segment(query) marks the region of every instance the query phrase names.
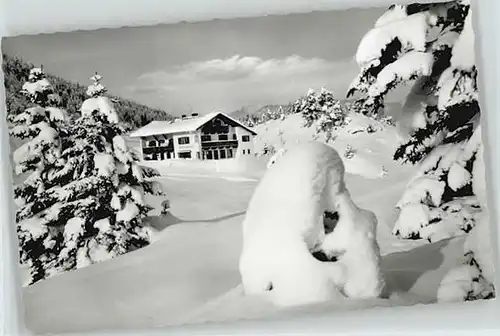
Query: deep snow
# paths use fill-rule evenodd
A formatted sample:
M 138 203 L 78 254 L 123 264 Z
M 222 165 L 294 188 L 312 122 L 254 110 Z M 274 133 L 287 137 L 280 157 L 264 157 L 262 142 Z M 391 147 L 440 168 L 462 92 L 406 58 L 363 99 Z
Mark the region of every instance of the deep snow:
M 156 221 L 157 228 L 162 229 L 161 236 L 154 244 L 141 250 L 75 271 L 61 275 L 24 289 L 28 325 L 36 332 L 62 332 L 95 330 L 105 328 L 129 328 L 151 327 L 235 318 L 264 317 L 283 314 L 263 300 L 249 299 L 242 296 L 239 286 L 240 280 L 237 265 L 241 247 L 241 224 L 247 204 L 256 182 L 235 180 L 215 176 L 178 176 L 162 179 L 162 183 L 169 192 L 173 214 L 166 220 Z M 405 185 L 399 180 L 374 180 L 348 175 L 346 179 L 354 199 L 359 205 L 375 212 L 380 222 L 378 236 L 383 256 L 382 267 L 391 284 L 403 291 L 410 290 L 424 302 L 435 300 L 439 283 L 449 269 L 461 262 L 463 247 L 463 238 L 417 247 L 423 243 L 396 240 L 390 233 L 390 225 L 394 220 L 394 213 L 389 211 L 398 199 Z M 377 305 L 391 305 L 395 303 L 375 300 L 367 302 L 351 302 L 341 308 L 356 308 Z M 320 306 L 310 308 L 318 312 L 324 308 Z
M 144 328 L 210 321 L 268 317 L 315 312 L 435 302 L 439 284 L 449 270 L 462 263 L 464 236 L 429 244 L 424 242 L 399 240 L 390 233 L 397 216 L 395 206 L 408 182 L 415 172 L 415 168 L 401 166 L 391 160 L 396 137 L 394 128 L 380 124 L 361 116 L 354 116 L 353 121 L 340 133 L 333 146 L 342 153 L 348 143 L 357 150 L 352 159 L 346 160 L 346 184 L 357 206 L 374 212 L 378 219 L 377 236 L 382 255 L 382 268 L 392 293 L 389 300 L 347 301 L 339 305 L 328 303 L 302 308 L 278 309 L 262 298 L 243 297 L 238 269 L 238 261 L 242 247 L 241 225 L 249 201 L 255 187 L 266 166 L 267 158 L 246 158 L 237 165 L 242 169 L 214 171 L 197 165 L 171 164 L 160 169 L 163 176 L 160 180 L 170 200 L 171 212 L 167 217 L 153 217 L 148 220 L 159 232 L 153 245 L 119 257 L 51 278 L 24 289 L 24 295 L 28 325 L 33 331 L 57 333 L 119 328 Z M 275 129 L 284 129 L 283 136 L 288 143 L 310 140 L 315 129 L 300 129 L 300 116 L 292 116 L 282 121 L 275 121 L 258 127 L 259 136 L 255 143 L 256 150 L 267 142 L 276 145 L 282 143 Z M 373 124 L 379 131 L 374 133 L 358 132 L 368 124 Z M 383 166 L 388 175 L 382 178 L 380 172 Z

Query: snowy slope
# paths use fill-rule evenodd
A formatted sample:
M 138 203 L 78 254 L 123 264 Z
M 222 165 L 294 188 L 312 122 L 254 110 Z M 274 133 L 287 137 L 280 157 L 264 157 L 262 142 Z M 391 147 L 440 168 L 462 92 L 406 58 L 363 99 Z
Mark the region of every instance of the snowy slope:
M 382 267 L 390 287 L 391 294 L 388 300 L 369 300 L 344 302 L 341 306 L 333 304 L 321 304 L 304 308 L 296 308 L 285 310 L 279 310 L 274 307 L 264 298 L 243 297 L 241 286 L 236 287 L 185 317 L 182 323 L 201 323 L 211 321 L 224 321 L 230 319 L 262 318 L 288 316 L 305 312 L 309 313 L 350 309 L 366 308 L 380 306 L 410 305 L 420 303 L 435 303 L 438 288 L 441 280 L 446 274 L 448 270 L 461 262 L 464 241 L 463 237 L 431 244 L 415 241 L 401 241 L 390 235 L 390 227 L 394 220 L 395 214 L 388 211 L 404 187 L 404 183 L 396 181 L 389 183 L 392 187 L 384 189 L 378 180 L 364 180 L 352 175 L 348 180 L 348 187 L 352 192 L 354 198 L 359 205 L 374 211 L 379 219 L 378 238 L 383 256 Z
M 238 287 L 240 282 L 237 264 L 241 246 L 241 224 L 248 201 L 257 182 L 251 179 L 236 179 L 218 175 L 177 175 L 162 179 L 172 204 L 172 216 L 156 223 L 161 232 L 159 240 L 147 247 L 112 260 L 61 275 L 24 289 L 29 326 L 37 332 L 55 332 L 86 331 L 105 328 L 133 328 L 154 327 L 184 323 L 195 323 L 207 320 L 220 320 L 269 316 L 276 314 L 293 314 L 300 311 L 278 311 L 264 301 L 243 298 Z M 421 247 L 422 243 L 411 241 L 399 241 L 389 234 L 396 215 L 392 210 L 410 176 L 388 175 L 388 180 L 363 178 L 352 175 L 347 176 L 347 183 L 356 202 L 376 213 L 380 223 L 378 236 L 384 257 L 383 266 L 392 283 L 401 291 L 411 290 L 419 299 L 411 298 L 410 303 L 416 301 L 428 302 L 435 299 L 438 285 L 447 270 L 459 263 L 463 247 L 461 238 Z M 309 307 L 308 311 L 320 311 L 326 309 L 363 308 L 376 305 L 391 305 L 403 303 L 397 296 L 391 301 L 352 302 L 343 307 Z
M 381 178 L 384 167 L 388 173 L 400 173 L 403 168 L 406 172 L 415 168 L 402 165 L 391 160 L 397 145 L 397 136 L 395 127 L 377 121 L 362 115 L 353 113 L 348 116 L 352 120 L 347 126 L 338 130 L 336 138 L 328 144 L 335 148 L 342 156 L 349 144 L 356 152 L 352 158 L 344 160 L 347 172 L 369 178 Z M 261 153 L 266 145 L 272 145 L 275 149 L 287 148 L 301 142 L 315 140 L 315 124 L 308 128 L 302 127 L 303 122 L 300 114 L 293 114 L 282 120 L 274 120 L 254 127 L 257 134 L 254 144 L 255 153 Z M 371 124 L 376 131 L 372 133 L 366 132 L 366 127 Z M 316 140 L 325 142 L 325 137 L 320 135 Z

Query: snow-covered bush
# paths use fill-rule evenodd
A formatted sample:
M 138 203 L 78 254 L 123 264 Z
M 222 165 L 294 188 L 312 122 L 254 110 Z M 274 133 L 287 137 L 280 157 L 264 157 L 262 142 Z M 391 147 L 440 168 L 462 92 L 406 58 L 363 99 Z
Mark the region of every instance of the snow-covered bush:
M 54 128 L 50 137 L 52 147 L 56 148 L 48 159 L 39 160 L 40 164 L 36 165 L 30 160 L 31 174 L 15 190 L 15 199 L 18 206 L 17 218 L 21 252 L 21 262 L 28 265 L 31 271 L 31 284 L 62 272 L 86 266 L 93 263 L 112 258 L 148 244 L 151 239 L 151 231 L 142 225 L 142 220 L 151 208 L 144 202 L 143 193 L 162 194 L 161 189 L 149 179 L 156 174 L 153 170 L 140 168 L 137 163 L 137 158 L 128 149 L 122 136 L 122 127 L 116 122 L 117 118 L 113 106 L 105 106 L 106 100 L 90 91 L 95 96 L 88 99 L 99 102 L 91 112 L 89 108 L 92 104 L 87 100 L 82 105 L 82 116 L 70 123 L 65 124 L 64 132 Z M 36 146 L 23 149 L 32 140 L 19 148 L 13 155 L 19 172 L 26 171 L 26 158 L 31 158 L 31 153 L 37 153 Z M 17 125 L 12 129 L 17 129 L 22 125 Z M 96 79 L 94 85 L 99 84 Z
M 378 130 L 372 125 L 374 124 L 370 124 L 366 126 L 366 132 L 370 134 L 373 133 L 374 133 Z
M 348 144 L 344 152 L 344 158 L 348 159 L 352 159 L 356 153 L 356 151 L 352 146 Z
M 449 1 L 451 2 L 402 5 L 393 5 L 375 22 L 375 27 L 365 35 L 359 45 L 356 58 L 361 70 L 358 76 L 351 85 L 348 96 L 358 92 L 366 96 L 365 107 L 377 114 L 384 106 L 384 99 L 390 91 L 403 84 L 412 84 L 411 89 L 403 104 L 402 116 L 396 124 L 403 142 L 395 152 L 394 159 L 402 162 L 421 165 L 418 176 L 412 180 L 398 205 L 401 211 L 393 233 L 403 238 L 435 240 L 467 232 L 474 226 L 477 208 L 472 200 L 471 171 L 480 139 L 472 137 L 479 128 L 479 109 L 476 78 L 477 74 L 474 57 L 474 37 L 471 20 L 472 15 L 468 1 Z
M 170 210 L 170 202 L 167 198 L 166 200 L 162 201 L 161 205 L 161 209 L 160 213 L 163 217 L 164 216 L 168 214 L 169 214 Z
M 271 155 L 271 156 L 275 154 L 276 153 L 276 149 L 274 145 L 266 143 L 263 148 L 261 154 L 262 155 Z
M 293 105 L 293 109 L 295 113 L 301 113 L 304 121 L 304 127 L 311 127 L 314 123 L 316 126 L 316 134 L 320 134 L 324 133 L 326 136 L 326 140 L 329 141 L 333 138 L 333 132 L 338 128 L 344 126 L 347 122 L 346 113 L 340 101 L 334 98 L 333 94 L 326 89 L 322 88 L 320 92 L 316 92 L 312 89 L 308 91 L 307 95 L 297 100 Z
M 391 126 L 395 126 L 395 122 L 393 117 L 391 116 L 385 116 L 381 118 L 380 117 L 380 121 L 386 124 Z

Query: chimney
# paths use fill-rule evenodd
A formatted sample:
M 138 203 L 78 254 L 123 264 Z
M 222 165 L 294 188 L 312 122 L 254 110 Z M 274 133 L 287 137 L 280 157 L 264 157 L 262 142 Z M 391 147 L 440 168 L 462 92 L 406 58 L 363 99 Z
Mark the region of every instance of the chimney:
M 198 117 L 199 114 L 197 113 L 192 113 L 191 116 L 194 117 Z

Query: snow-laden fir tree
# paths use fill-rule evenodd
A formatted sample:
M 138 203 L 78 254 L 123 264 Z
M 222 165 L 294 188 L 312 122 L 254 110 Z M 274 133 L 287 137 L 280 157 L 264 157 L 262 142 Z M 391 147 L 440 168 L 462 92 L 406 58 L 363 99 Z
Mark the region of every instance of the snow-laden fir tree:
M 323 88 L 318 93 L 311 89 L 308 91 L 307 95 L 297 100 L 293 105 L 293 113 L 301 113 L 304 123 L 303 127 L 311 127 L 312 125 L 316 125 L 316 134 L 325 134 L 327 142 L 332 140 L 334 131 L 338 128 L 347 124 L 349 120 L 346 116 L 346 113 L 340 101 L 334 98 L 333 94 L 329 91 Z
M 103 95 L 107 89 L 100 83 L 101 77 L 96 73 L 92 78 L 93 82 L 88 88 L 86 94 L 91 97 L 84 101 L 81 108 L 81 117 L 76 120 L 62 154 L 68 168 L 63 174 L 71 182 L 64 187 L 68 194 L 72 194 L 71 201 L 54 209 L 60 214 L 55 219 L 66 221 L 62 234 L 64 246 L 59 255 L 58 266 L 65 270 L 82 267 L 89 264 L 109 259 L 147 245 L 151 239 L 151 230 L 143 224 L 143 219 L 151 209 L 144 201 L 144 193 L 161 195 L 162 191 L 156 183 L 148 179 L 157 174 L 153 170 L 140 167 L 134 154 L 128 149 L 123 135 L 124 131 L 118 121 L 118 117 L 111 100 Z
M 477 73 L 474 57 L 474 38 L 471 20 L 472 15 L 468 1 L 450 1 L 452 2 L 402 5 L 393 5 L 376 21 L 375 26 L 363 38 L 359 45 L 356 58 L 361 70 L 358 76 L 351 85 L 348 96 L 358 92 L 365 97 L 364 106 L 376 114 L 382 111 L 387 94 L 397 86 L 410 85 L 410 90 L 404 102 L 397 127 L 403 140 L 393 158 L 405 163 L 420 164 L 420 171 L 409 184 L 397 206 L 401 211 L 392 233 L 402 238 L 436 240 L 468 232 L 474 225 L 476 215 L 479 209 L 471 188 L 472 167 L 482 140 L 478 136 L 480 111 L 478 102 L 476 77 Z
M 20 223 L 29 223 L 33 232 L 37 232 L 38 236 L 48 230 L 50 244 L 44 240 L 45 247 L 50 246 L 52 253 L 37 263 L 30 262 L 32 274 L 32 283 L 62 272 L 79 268 L 123 254 L 149 244 L 152 233 L 148 227 L 143 225 L 143 219 L 151 208 L 144 201 L 144 193 L 163 194 L 156 183 L 148 180 L 156 174 L 153 170 L 141 168 L 137 163 L 137 158 L 127 148 L 121 126 L 111 100 L 101 95 L 106 91 L 100 82 L 100 76 L 96 74 L 87 92 L 90 98 L 83 102 L 80 117 L 67 126 L 65 135 L 60 138 L 60 148 L 58 164 L 51 167 L 48 173 L 43 176 L 45 187 L 33 194 L 24 193 L 18 199 L 21 206 L 16 216 Z M 25 251 L 32 260 L 33 249 Z
M 19 243 L 20 261 L 30 268 L 33 281 L 48 277 L 46 267 L 51 268 L 57 255 L 60 242 L 58 232 L 50 227 L 40 224 L 42 220 L 40 212 L 44 206 L 37 200 L 39 195 L 45 193 L 53 187 L 51 179 L 52 174 L 64 164 L 61 159 L 62 137 L 67 134 L 66 120 L 67 116 L 65 111 L 57 107 L 60 102 L 59 96 L 55 93 L 52 85 L 47 79 L 42 67 L 31 69 L 27 81 L 23 86 L 21 91 L 34 105 L 20 114 L 12 114 L 8 115 L 9 132 L 14 141 L 13 161 L 15 176 L 15 181 L 21 181 L 14 189 L 14 196 L 18 209 L 16 221 Z
M 446 302 L 467 301 L 473 300 L 494 298 L 496 296 L 494 284 L 495 273 L 493 261 L 494 252 L 490 226 L 490 218 L 487 204 L 485 170 L 483 154 L 483 149 L 481 146 L 477 154 L 477 159 L 474 161 L 472 186 L 477 198 L 483 209 L 475 225 L 466 238 L 464 246 L 464 255 L 462 264 L 450 270 L 442 280 L 438 292 L 438 300 Z

